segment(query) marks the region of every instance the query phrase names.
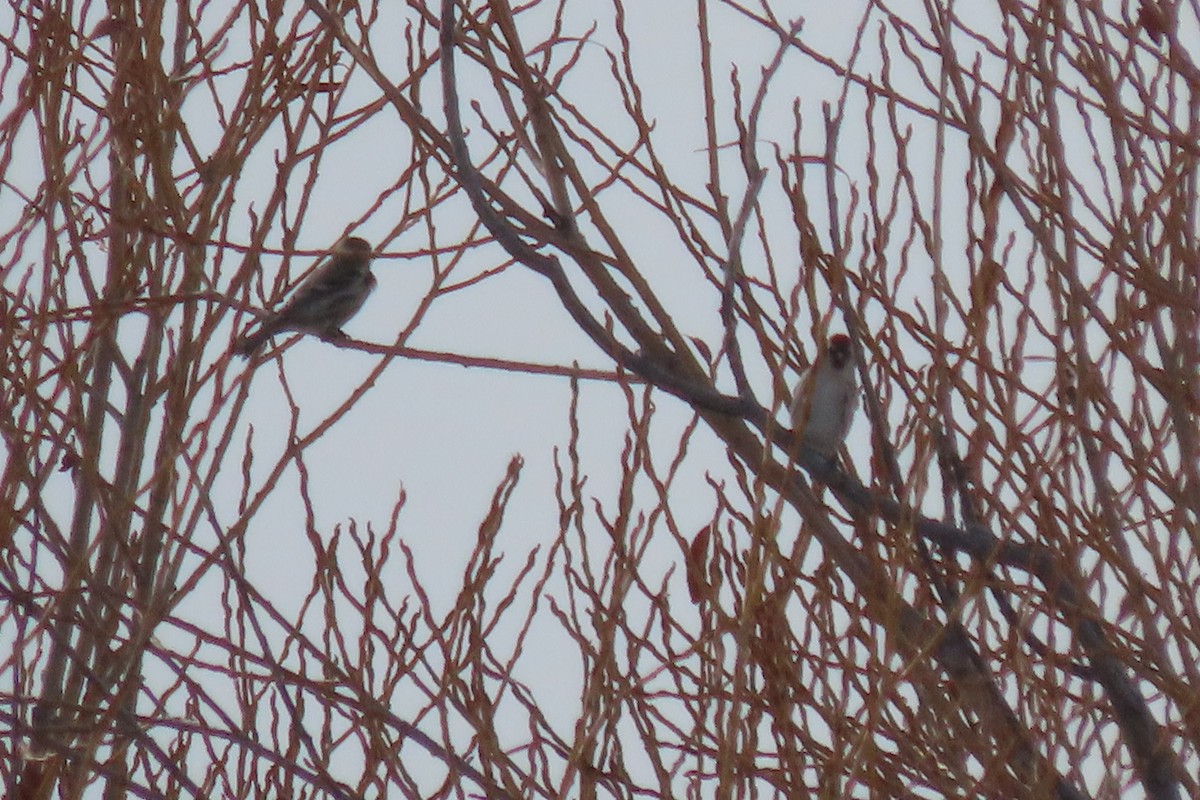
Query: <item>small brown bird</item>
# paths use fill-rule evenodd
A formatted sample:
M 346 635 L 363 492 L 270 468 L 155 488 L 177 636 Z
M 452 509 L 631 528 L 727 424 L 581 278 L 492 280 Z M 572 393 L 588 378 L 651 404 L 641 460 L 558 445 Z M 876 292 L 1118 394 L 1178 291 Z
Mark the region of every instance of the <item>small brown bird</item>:
M 803 375 L 798 385 L 790 411 L 794 430 L 800 433 L 802 444 L 831 460 L 846 438 L 858 405 L 858 390 L 851 341 L 845 334 L 836 334 L 829 338 L 827 347 L 818 356 L 815 362 Z
M 275 334 L 287 331 L 315 334 L 323 339 L 344 338 L 341 327 L 358 312 L 377 283 L 370 269 L 372 250 L 370 244 L 361 238 L 351 236 L 341 240 L 324 263 L 317 267 L 298 287 L 282 308 L 265 316 L 257 330 L 244 335 L 234 344 L 233 352 L 244 357 L 252 356 Z

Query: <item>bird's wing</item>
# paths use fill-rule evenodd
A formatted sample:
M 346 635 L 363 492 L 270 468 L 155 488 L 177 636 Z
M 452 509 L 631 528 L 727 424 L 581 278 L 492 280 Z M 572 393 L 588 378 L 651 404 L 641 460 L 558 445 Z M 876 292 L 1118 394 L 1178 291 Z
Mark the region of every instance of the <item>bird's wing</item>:
M 353 290 L 362 280 L 362 270 L 335 258 L 330 258 L 301 283 L 287 305 L 292 306 L 319 297 L 327 296 Z
M 374 277 L 369 270 L 369 263 L 364 262 L 333 259 L 320 267 L 298 287 L 293 296 L 281 310 L 279 316 L 284 326 L 297 330 L 320 333 L 336 330 L 357 312 L 374 286 Z

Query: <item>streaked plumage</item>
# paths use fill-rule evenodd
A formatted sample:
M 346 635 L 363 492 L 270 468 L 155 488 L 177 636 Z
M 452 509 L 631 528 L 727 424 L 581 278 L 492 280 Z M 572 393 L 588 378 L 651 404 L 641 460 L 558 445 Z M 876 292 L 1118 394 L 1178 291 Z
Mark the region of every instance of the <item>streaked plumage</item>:
M 326 261 L 319 266 L 298 287 L 281 309 L 266 316 L 256 330 L 241 337 L 234 345 L 234 352 L 245 357 L 255 354 L 274 334 L 289 331 L 314 334 L 324 339 L 344 337 L 340 328 L 359 311 L 376 284 L 376 280 L 370 271 L 372 253 L 370 244 L 358 237 L 347 237 L 340 241 Z
M 801 434 L 802 444 L 831 459 L 844 442 L 852 423 L 858 404 L 858 390 L 851 341 L 845 334 L 836 334 L 830 338 L 827 346 L 801 378 L 790 409 L 793 429 Z

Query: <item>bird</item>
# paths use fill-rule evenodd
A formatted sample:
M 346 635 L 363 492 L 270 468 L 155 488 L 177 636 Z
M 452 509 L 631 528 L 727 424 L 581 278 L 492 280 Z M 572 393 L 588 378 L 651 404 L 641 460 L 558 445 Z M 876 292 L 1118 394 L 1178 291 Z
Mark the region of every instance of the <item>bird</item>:
M 810 368 L 803 375 L 798 385 L 790 408 L 793 430 L 799 433 L 803 445 L 831 460 L 843 443 L 851 427 L 858 404 L 858 389 L 851 340 L 846 334 L 836 334 L 829 338 L 827 345 Z
M 302 281 L 282 308 L 265 316 L 256 330 L 245 334 L 234 343 L 233 352 L 246 358 L 252 356 L 275 334 L 287 331 L 315 334 L 326 340 L 346 337 L 340 328 L 359 311 L 378 281 L 370 271 L 372 246 L 361 238 L 349 236 L 340 240 L 327 259 Z

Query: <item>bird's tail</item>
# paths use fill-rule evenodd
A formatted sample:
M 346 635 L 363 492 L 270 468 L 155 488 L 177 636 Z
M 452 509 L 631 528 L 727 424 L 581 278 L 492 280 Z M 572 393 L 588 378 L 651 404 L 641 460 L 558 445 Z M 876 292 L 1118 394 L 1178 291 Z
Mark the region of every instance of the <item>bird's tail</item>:
M 266 325 L 262 325 L 255 331 L 242 336 L 233 345 L 232 352 L 244 358 L 248 358 L 260 350 L 274 332 Z

